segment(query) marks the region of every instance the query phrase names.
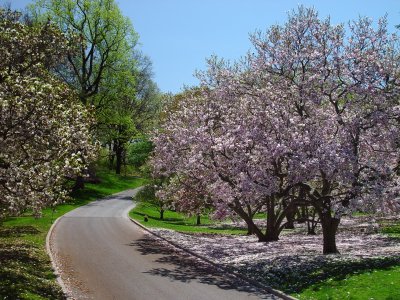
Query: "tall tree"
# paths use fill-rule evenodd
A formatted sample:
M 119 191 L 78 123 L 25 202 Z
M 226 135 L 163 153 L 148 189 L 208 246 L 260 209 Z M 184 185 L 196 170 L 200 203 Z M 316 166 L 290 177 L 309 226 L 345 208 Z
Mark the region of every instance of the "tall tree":
M 155 84 L 151 79 L 151 64 L 147 58 L 135 52 L 135 55 L 124 63 L 119 72 L 110 74 L 106 74 L 105 83 L 106 89 L 102 89 L 96 97 L 109 100 L 98 100 L 105 103 L 99 114 L 98 136 L 100 140 L 109 146 L 109 152 L 111 160 L 111 167 L 115 163 L 116 172 L 120 174 L 123 161 L 126 162 L 127 149 L 129 145 L 138 140 L 138 137 L 145 134 L 154 124 L 156 114 L 160 106 L 160 94 Z M 128 62 L 133 59 L 136 64 Z
M 55 70 L 70 86 L 77 90 L 83 104 L 95 107 L 97 122 L 95 134 L 103 143 L 109 145 L 110 157 L 116 161 L 115 165 L 116 173 L 120 173 L 126 150 L 126 146 L 138 129 L 142 130 L 152 118 L 151 113 L 153 104 L 149 105 L 158 95 L 157 88 L 151 79 L 151 62 L 136 49 L 138 37 L 129 19 L 123 16 L 115 0 L 97 0 L 93 1 L 85 0 L 37 0 L 31 10 L 34 17 L 40 20 L 49 20 L 59 26 L 74 46 L 72 51 L 68 52 L 68 63 L 58 65 Z M 76 188 L 82 187 L 83 183 L 82 178 L 78 178 Z
M 58 65 L 53 69 L 61 78 L 77 91 L 83 104 L 95 108 L 97 123 L 93 132 L 97 137 L 115 135 L 113 151 L 117 154 L 117 162 L 116 173 L 120 172 L 121 161 L 123 146 L 129 138 L 127 135 L 131 134 L 131 116 L 122 111 L 126 109 L 127 97 L 134 97 L 135 80 L 135 68 L 136 62 L 134 56 L 135 48 L 138 38 L 129 19 L 123 16 L 115 0 L 97 0 L 93 1 L 85 0 L 37 0 L 31 7 L 32 14 L 36 20 L 48 20 L 60 28 L 73 46 L 67 55 L 67 63 Z M 82 188 L 84 184 L 83 177 L 78 176 L 75 185 L 76 189 Z M 101 130 L 108 130 L 107 134 L 99 131 L 101 125 Z M 102 126 L 105 122 L 112 122 L 107 126 Z
M 49 20 L 60 28 L 74 47 L 68 54 L 68 66 L 63 65 L 57 68 L 59 75 L 68 83 L 77 90 L 83 104 L 100 105 L 93 96 L 97 94 L 101 88 L 107 73 L 118 72 L 123 64 L 127 57 L 131 57 L 138 40 L 138 36 L 128 18 L 123 16 L 115 0 L 37 0 L 31 7 L 32 14 L 38 20 Z

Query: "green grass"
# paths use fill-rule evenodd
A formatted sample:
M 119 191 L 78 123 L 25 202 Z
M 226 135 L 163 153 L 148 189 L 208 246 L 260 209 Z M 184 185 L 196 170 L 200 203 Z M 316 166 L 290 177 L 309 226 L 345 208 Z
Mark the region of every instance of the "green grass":
M 391 224 L 387 224 L 382 227 L 381 232 L 392 238 L 395 238 L 400 240 L 400 221 L 397 223 Z
M 201 216 L 201 225 L 196 225 L 196 216 L 188 217 L 181 213 L 168 210 L 164 212 L 164 220 L 160 220 L 160 215 L 158 209 L 153 205 L 146 202 L 141 202 L 128 214 L 134 219 L 147 227 L 154 228 L 162 228 L 175 230 L 181 232 L 216 234 L 246 234 L 246 230 L 242 228 L 236 227 L 233 225 L 225 225 L 215 221 L 211 220 L 206 216 Z M 144 216 L 148 215 L 148 222 L 144 222 Z
M 88 203 L 94 200 L 123 190 L 140 186 L 146 183 L 144 179 L 131 176 L 121 176 L 113 174 L 106 170 L 102 170 L 97 174 L 101 181 L 99 184 L 86 184 L 85 189 L 73 195 L 73 199 L 67 203 L 57 206 L 55 210 L 49 209 L 43 210 L 43 216 L 38 219 L 27 213 L 20 217 L 7 218 L 0 228 L 0 299 L 65 299 L 60 288 L 55 281 L 55 277 L 52 270 L 50 261 L 45 250 L 45 241 L 47 233 L 55 219 L 71 210 Z
M 371 264 L 368 266 L 367 262 L 364 269 L 361 265 L 356 268 L 353 266 L 347 270 L 343 270 L 337 274 L 342 273 L 342 276 L 333 276 L 320 282 L 312 284 L 297 294 L 292 295 L 302 300 L 307 299 L 321 299 L 332 300 L 351 299 L 355 300 L 359 299 L 394 300 L 400 299 L 400 269 L 399 256 L 386 259 L 386 263 Z M 381 232 L 391 238 L 400 240 L 400 220 L 380 224 L 382 225 Z
M 347 299 L 362 300 L 366 299 L 387 300 L 396 300 L 400 299 L 400 265 L 386 270 L 375 270 L 360 274 L 347 276 L 344 280 L 339 280 L 329 279 L 321 283 L 308 288 L 301 293 L 294 296 L 302 300 L 305 299 L 317 299 L 336 300 Z

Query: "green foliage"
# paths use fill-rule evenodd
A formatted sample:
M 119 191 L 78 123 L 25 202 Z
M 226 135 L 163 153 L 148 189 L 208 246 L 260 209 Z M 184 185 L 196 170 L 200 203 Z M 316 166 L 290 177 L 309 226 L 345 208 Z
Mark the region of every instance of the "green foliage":
M 137 50 L 138 36 L 128 18 L 123 16 L 115 0 L 66 0 L 36 0 L 31 7 L 31 14 L 35 20 L 49 20 L 60 28 L 67 37 L 72 47 L 67 56 L 67 62 L 58 66 L 54 69 L 58 75 L 77 91 L 83 104 L 94 107 L 97 122 L 93 132 L 103 145 L 108 146 L 110 153 L 110 166 L 114 166 L 117 174 L 121 173 L 121 168 L 125 161 L 126 147 L 131 140 L 150 123 L 159 91 L 151 78 L 151 62 Z
M 167 203 L 166 203 L 160 199 L 155 195 L 156 191 L 156 187 L 153 183 L 153 181 L 149 181 L 151 182 L 145 186 L 133 197 L 133 201 L 151 204 L 153 208 L 157 210 L 158 212 L 159 218 L 163 212 L 168 209 Z
M 138 168 L 144 165 L 148 159 L 154 147 L 153 143 L 146 138 L 142 138 L 144 139 L 138 139 L 136 140 L 128 146 L 127 155 L 127 163 L 132 165 L 137 168 Z
M 73 196 L 72 200 L 56 207 L 55 210 L 49 209 L 44 209 L 41 218 L 36 218 L 30 214 L 26 214 L 20 217 L 8 218 L 0 228 L 0 299 L 66 299 L 57 283 L 56 284 L 49 259 L 44 248 L 47 233 L 53 221 L 60 216 L 72 210 L 93 200 L 130 188 L 134 188 L 139 186 L 146 182 L 145 179 L 132 176 L 121 176 L 109 173 L 105 170 L 101 170 L 98 175 L 101 182 L 98 184 L 86 184 L 85 189 L 80 191 Z
M 35 20 L 44 21 L 51 20 L 67 37 L 74 49 L 68 53 L 68 66 L 63 66 L 58 72 L 62 77 L 79 92 L 83 104 L 99 105 L 92 96 L 96 95 L 104 88 L 103 84 L 105 79 L 112 80 L 109 75 L 113 72 L 117 74 L 124 72 L 127 61 L 132 62 L 130 59 L 133 49 L 137 43 L 138 37 L 129 19 L 123 16 L 115 0 L 37 0 L 31 6 L 31 14 Z

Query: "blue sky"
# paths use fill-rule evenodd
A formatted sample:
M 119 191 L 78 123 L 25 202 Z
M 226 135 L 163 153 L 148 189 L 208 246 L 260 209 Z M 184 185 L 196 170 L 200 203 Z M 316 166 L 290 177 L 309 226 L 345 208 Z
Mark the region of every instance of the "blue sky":
M 124 15 L 129 17 L 140 36 L 141 50 L 151 58 L 155 75 L 154 79 L 163 92 L 179 92 L 184 85 L 194 85 L 199 82 L 193 76 L 195 70 L 205 70 L 205 59 L 214 54 L 229 60 L 235 60 L 246 54 L 251 47 L 248 36 L 258 29 L 263 30 L 274 24 L 282 24 L 286 21 L 287 12 L 302 4 L 308 7 L 314 6 L 319 12 L 321 17 L 331 16 L 332 23 L 340 23 L 363 16 L 367 16 L 376 20 L 387 13 L 388 17 L 389 29 L 395 31 L 395 25 L 400 23 L 400 0 L 311 0 L 305 1 L 279 0 L 117 0 Z M 11 3 L 13 8 L 22 9 L 31 0 L 5 0 Z

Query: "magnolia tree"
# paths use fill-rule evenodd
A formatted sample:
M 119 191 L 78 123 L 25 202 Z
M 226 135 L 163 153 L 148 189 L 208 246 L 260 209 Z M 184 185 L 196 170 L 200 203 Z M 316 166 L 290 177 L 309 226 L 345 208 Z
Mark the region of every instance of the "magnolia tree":
M 165 124 L 155 139 L 156 148 L 153 163 L 156 175 L 166 177 L 173 176 L 174 178 L 169 185 L 158 194 L 165 199 L 170 198 L 174 199 L 177 207 L 183 207 L 193 210 L 203 206 L 211 200 L 215 209 L 214 217 L 222 219 L 233 213 L 237 214 L 245 220 L 248 226 L 249 232 L 254 232 L 262 240 L 269 240 L 253 222 L 252 217 L 265 204 L 265 199 L 261 196 L 260 187 L 248 180 L 247 169 L 251 168 L 249 156 L 252 148 L 251 141 L 239 136 L 244 132 L 231 133 L 227 130 L 233 126 L 232 122 L 240 121 L 238 103 L 229 102 L 222 97 L 216 101 L 207 95 L 208 91 L 187 91 L 186 96 L 177 103 L 172 103 L 173 110 L 166 114 L 167 118 Z M 249 127 L 243 125 L 243 129 Z M 245 139 L 249 144 L 245 144 Z M 196 198 L 196 194 L 201 197 Z
M 28 207 L 38 214 L 44 206 L 56 203 L 66 197 L 64 185 L 66 176 L 78 175 L 84 165 L 83 160 L 88 161 L 92 158 L 95 148 L 92 143 L 88 130 L 91 120 L 89 112 L 83 108 L 69 88 L 52 77 L 47 70 L 58 61 L 68 47 L 63 35 L 49 24 L 34 26 L 24 25 L 18 13 L 0 9 L 0 180 L 0 217 L 12 214 L 17 214 Z
M 222 217 L 233 211 L 244 219 L 261 241 L 277 240 L 285 219 L 298 206 L 312 205 L 321 219 L 324 253 L 338 253 L 335 238 L 341 216 L 355 208 L 383 212 L 389 209 L 398 209 L 398 200 L 392 192 L 391 181 L 398 159 L 398 98 L 399 68 L 396 48 L 397 36 L 387 34 L 385 19 L 380 20 L 375 29 L 369 19 L 362 19 L 351 23 L 346 32 L 343 25 L 332 26 L 329 19 L 320 20 L 314 10 L 301 7 L 296 12 L 292 12 L 285 26 L 273 26 L 265 34 L 257 33 L 251 37 L 256 51 L 239 64 L 230 66 L 212 59 L 208 71 L 201 75 L 202 92 L 190 93 L 169 116 L 155 139 L 155 153 L 154 162 L 157 172 L 166 175 L 195 176 L 207 190 L 213 200 L 216 213 Z M 264 234 L 252 221 L 248 208 L 267 210 L 267 229 Z
M 251 60 L 254 74 L 265 77 L 267 82 L 273 83 L 278 91 L 287 98 L 292 111 L 291 115 L 297 120 L 292 132 L 308 132 L 305 138 L 301 138 L 306 147 L 296 151 L 296 155 L 291 157 L 289 174 L 305 194 L 305 200 L 314 206 L 320 216 L 324 239 L 324 254 L 337 252 L 335 235 L 341 216 L 349 207 L 380 211 L 393 207 L 393 195 L 384 192 L 398 159 L 398 149 L 396 145 L 398 141 L 398 93 L 399 73 L 398 54 L 396 50 L 397 36 L 387 34 L 385 19 L 381 19 L 375 29 L 369 19 L 361 19 L 356 22 L 350 23 L 347 36 L 343 25 L 331 26 L 329 19 L 323 21 L 319 20 L 316 12 L 311 9 L 300 8 L 298 12 L 290 15 L 288 23 L 284 26 L 274 26 L 263 35 L 259 34 L 252 37 L 257 53 Z

